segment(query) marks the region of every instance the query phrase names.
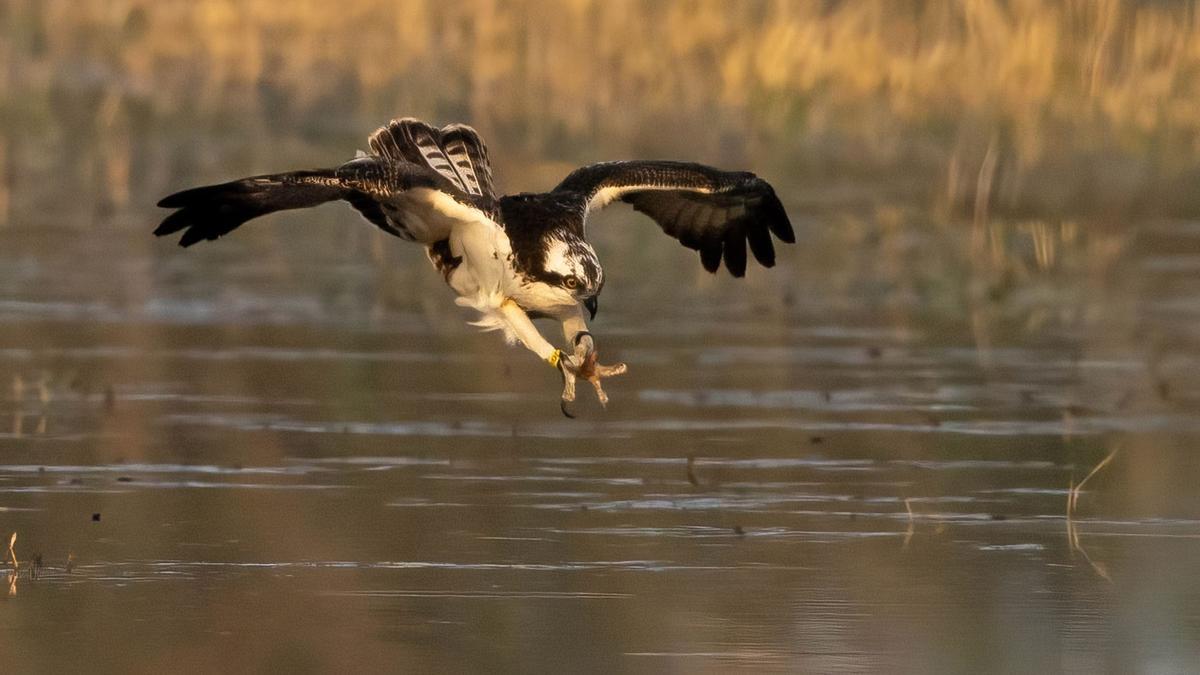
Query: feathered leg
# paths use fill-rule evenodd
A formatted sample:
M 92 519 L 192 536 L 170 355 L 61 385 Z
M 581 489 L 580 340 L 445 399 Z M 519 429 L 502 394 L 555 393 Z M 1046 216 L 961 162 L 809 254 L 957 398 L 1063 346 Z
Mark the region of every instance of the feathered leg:
M 570 418 L 574 417 L 568 409 L 568 403 L 575 400 L 575 382 L 577 369 L 570 362 L 571 357 L 563 355 L 560 349 L 555 348 L 542 336 L 526 313 L 513 300 L 509 299 L 500 304 L 499 312 L 512 332 L 525 347 L 536 354 L 541 359 L 557 369 L 563 377 L 564 383 L 560 406 L 564 415 Z

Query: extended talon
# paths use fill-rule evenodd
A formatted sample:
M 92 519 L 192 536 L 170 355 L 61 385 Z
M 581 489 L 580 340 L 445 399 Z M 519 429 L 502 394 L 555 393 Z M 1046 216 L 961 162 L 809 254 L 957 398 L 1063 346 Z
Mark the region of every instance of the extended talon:
M 608 365 L 598 364 L 598 356 L 590 338 L 590 334 L 586 334 L 589 339 L 580 340 L 585 334 L 576 337 L 576 355 L 562 359 L 560 367 L 564 380 L 564 386 L 561 405 L 562 412 L 569 418 L 574 418 L 567 408 L 567 404 L 575 400 L 575 391 L 576 379 L 583 379 L 591 383 L 602 406 L 606 407 L 609 399 L 602 386 L 602 378 L 615 376 L 627 372 L 627 366 L 623 363 Z
M 576 396 L 575 384 L 576 380 L 576 376 L 574 371 L 569 363 L 570 358 L 564 358 L 559 365 L 559 369 L 564 381 L 560 404 L 560 408 L 562 412 L 567 418 L 574 419 L 575 417 L 570 411 L 568 407 L 569 403 L 574 401 Z
M 627 366 L 623 363 L 619 363 L 609 366 L 594 363 L 590 374 L 586 379 L 594 386 L 599 401 L 603 407 L 606 407 L 609 398 L 602 388 L 601 378 L 624 374 L 627 370 Z

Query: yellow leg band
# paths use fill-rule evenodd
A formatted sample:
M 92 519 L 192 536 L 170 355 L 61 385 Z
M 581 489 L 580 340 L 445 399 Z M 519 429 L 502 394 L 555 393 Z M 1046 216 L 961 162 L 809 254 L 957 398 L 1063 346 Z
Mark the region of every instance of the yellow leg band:
M 546 361 L 551 367 L 558 368 L 562 353 L 560 349 L 555 349 L 546 359 Z

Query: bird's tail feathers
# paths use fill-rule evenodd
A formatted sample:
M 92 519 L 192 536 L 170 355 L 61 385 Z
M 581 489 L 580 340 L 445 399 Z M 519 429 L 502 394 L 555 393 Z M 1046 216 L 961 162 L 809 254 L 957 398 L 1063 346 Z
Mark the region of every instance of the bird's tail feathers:
M 154 232 L 158 237 L 185 230 L 179 245 L 186 247 L 203 240 L 214 240 L 230 232 L 251 219 L 281 210 L 307 208 L 345 197 L 349 192 L 331 169 L 292 172 L 252 177 L 220 184 L 195 188 L 175 193 L 162 199 L 158 207 L 178 209 L 165 219 Z
M 461 124 L 454 124 L 441 128 L 442 147 L 467 186 L 469 193 L 494 197 L 495 193 L 490 162 L 486 145 L 480 136 L 472 127 Z
M 406 162 L 429 167 L 443 176 L 466 194 L 495 197 L 491 169 L 486 146 L 476 131 L 467 125 L 455 124 L 438 129 L 412 117 L 392 121 L 375 131 L 369 138 L 370 147 L 375 154 L 393 161 Z

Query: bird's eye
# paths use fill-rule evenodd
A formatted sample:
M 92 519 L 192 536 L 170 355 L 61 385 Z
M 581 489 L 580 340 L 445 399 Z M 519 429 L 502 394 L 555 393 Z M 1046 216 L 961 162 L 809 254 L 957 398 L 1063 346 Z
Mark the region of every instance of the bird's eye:
M 574 289 L 578 287 L 579 283 L 579 279 L 574 276 L 566 276 L 564 283 L 568 289 Z

